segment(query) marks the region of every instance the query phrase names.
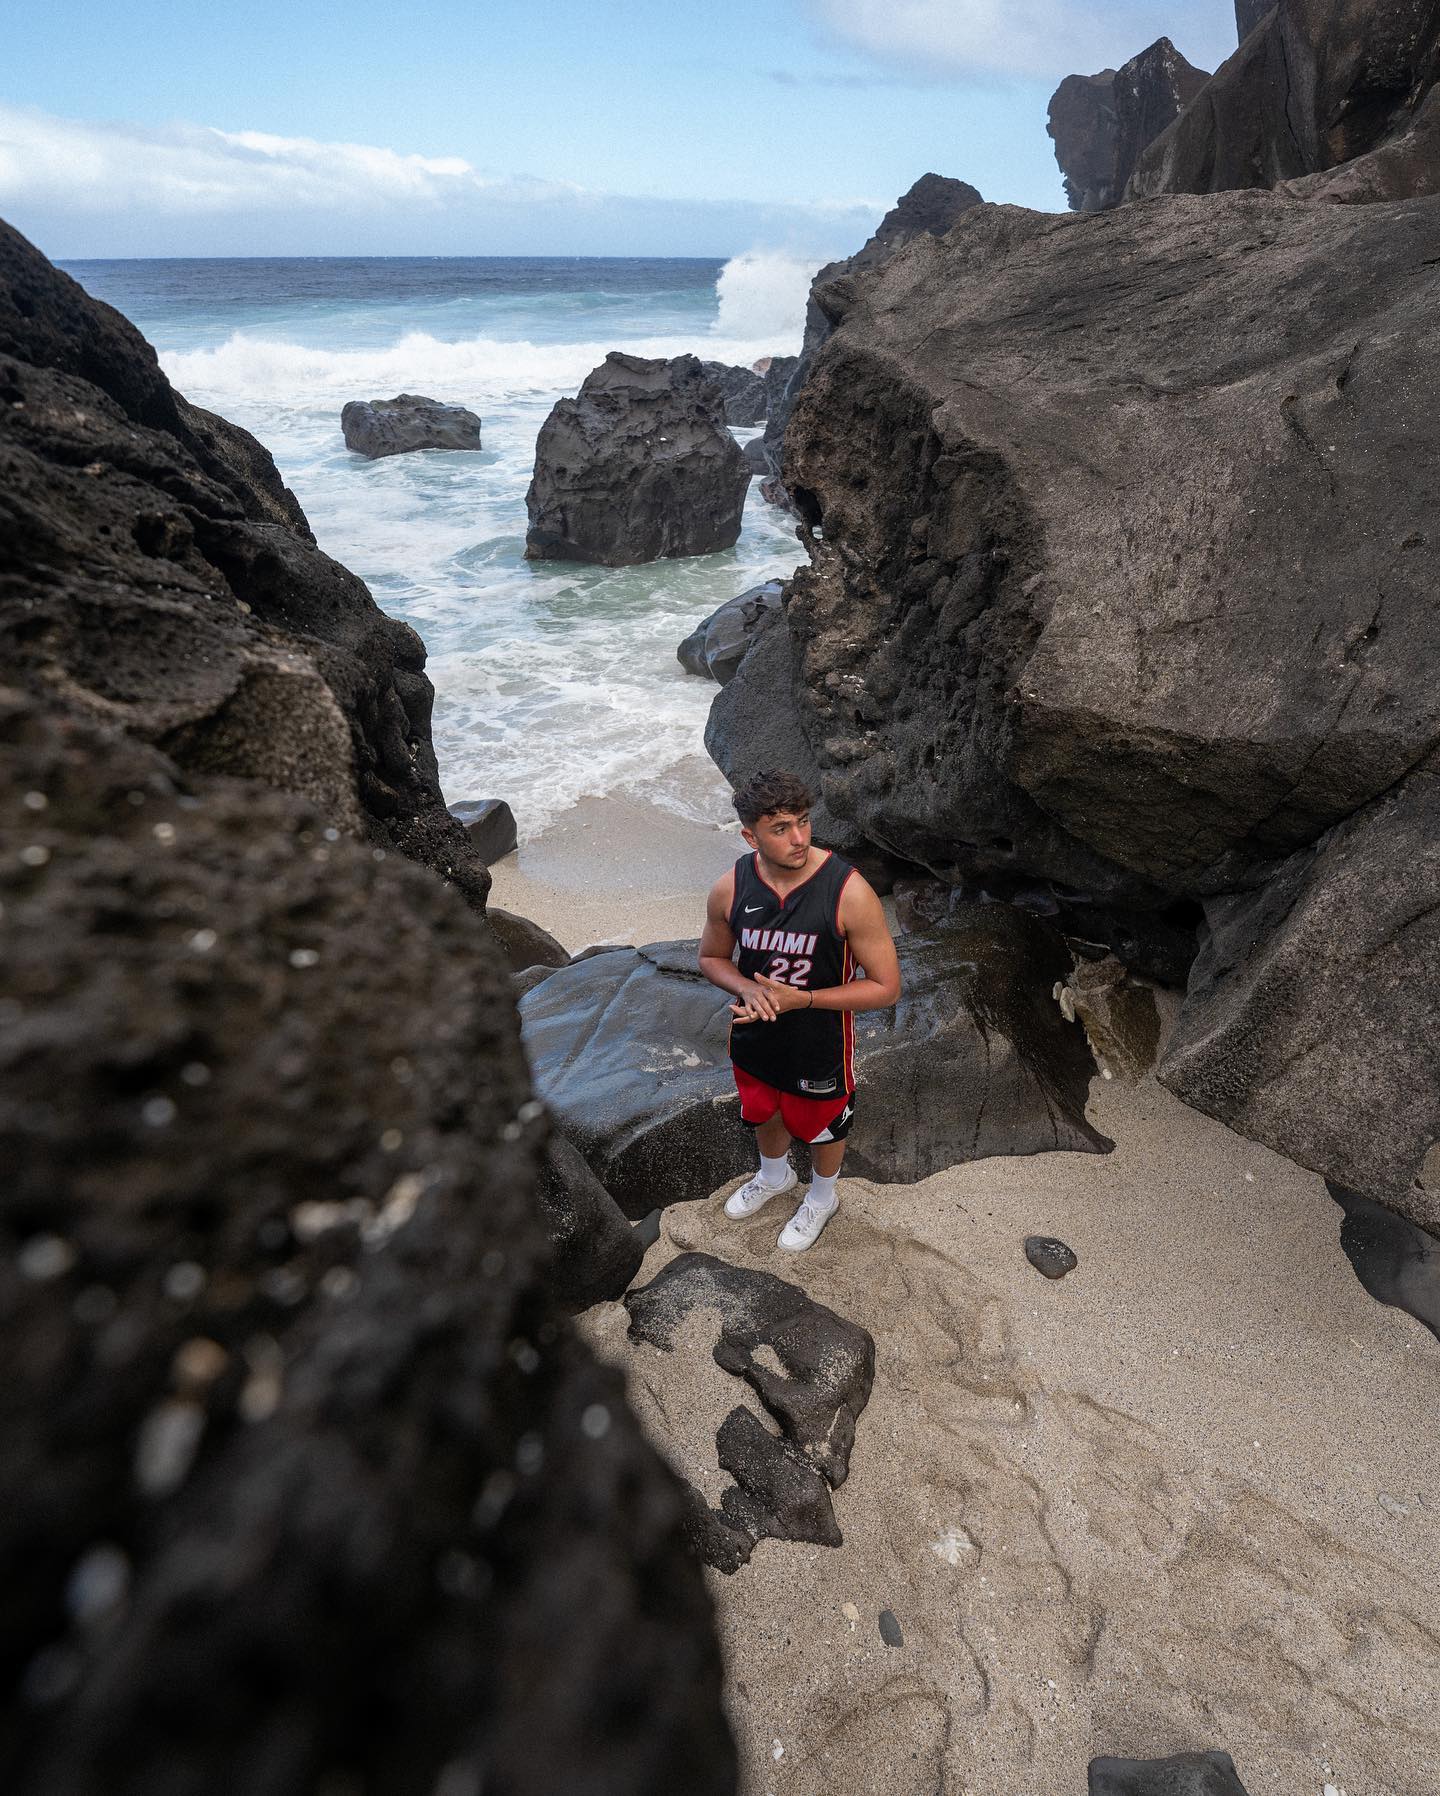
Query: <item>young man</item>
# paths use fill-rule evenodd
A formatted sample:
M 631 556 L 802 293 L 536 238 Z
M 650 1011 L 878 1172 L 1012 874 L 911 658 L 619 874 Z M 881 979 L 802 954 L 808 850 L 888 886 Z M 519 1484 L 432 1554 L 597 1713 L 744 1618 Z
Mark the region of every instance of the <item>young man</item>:
M 761 772 L 733 796 L 744 839 L 752 850 L 711 888 L 699 954 L 700 969 L 711 982 L 733 995 L 730 1049 L 744 1122 L 756 1130 L 761 1161 L 760 1172 L 725 1202 L 726 1215 L 737 1219 L 753 1215 L 772 1197 L 798 1184 L 788 1156 L 792 1137 L 809 1143 L 814 1177 L 802 1203 L 778 1238 L 781 1249 L 803 1251 L 813 1244 L 837 1207 L 836 1186 L 854 1113 L 853 1013 L 893 1006 L 901 993 L 898 960 L 878 896 L 854 867 L 811 842 L 811 794 L 802 780 L 786 772 Z

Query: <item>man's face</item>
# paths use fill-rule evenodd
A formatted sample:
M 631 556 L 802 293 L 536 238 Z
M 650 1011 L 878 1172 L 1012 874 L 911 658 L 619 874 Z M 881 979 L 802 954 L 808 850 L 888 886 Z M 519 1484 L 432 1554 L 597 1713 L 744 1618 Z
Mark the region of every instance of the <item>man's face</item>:
M 811 844 L 811 824 L 808 812 L 781 812 L 763 814 L 752 827 L 741 828 L 744 839 L 760 853 L 762 860 L 777 868 L 795 870 L 806 865 Z

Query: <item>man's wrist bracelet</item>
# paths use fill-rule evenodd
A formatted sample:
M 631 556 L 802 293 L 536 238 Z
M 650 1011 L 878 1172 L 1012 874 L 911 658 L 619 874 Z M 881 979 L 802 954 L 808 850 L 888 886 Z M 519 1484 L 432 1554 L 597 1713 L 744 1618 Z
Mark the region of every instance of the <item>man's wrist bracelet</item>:
M 808 993 L 809 1003 L 806 1008 L 813 1008 L 814 996 L 813 990 Z

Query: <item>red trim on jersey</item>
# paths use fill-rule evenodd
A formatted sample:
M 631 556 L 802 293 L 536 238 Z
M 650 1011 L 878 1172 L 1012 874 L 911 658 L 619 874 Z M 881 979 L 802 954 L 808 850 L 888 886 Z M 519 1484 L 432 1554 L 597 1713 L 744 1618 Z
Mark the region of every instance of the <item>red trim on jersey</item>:
M 842 1026 L 844 1081 L 848 1089 L 853 1091 L 855 1087 L 854 1062 L 854 1011 L 847 1010 L 842 1013 Z M 848 940 L 843 941 L 842 984 L 848 984 L 854 976 L 854 962 L 850 952 Z
M 815 869 L 787 893 L 782 896 L 765 878 L 761 870 L 761 858 L 757 850 L 753 854 L 755 875 L 759 880 L 783 906 L 798 892 L 811 882 L 829 863 L 834 856 L 834 851 L 826 851 L 825 858 Z

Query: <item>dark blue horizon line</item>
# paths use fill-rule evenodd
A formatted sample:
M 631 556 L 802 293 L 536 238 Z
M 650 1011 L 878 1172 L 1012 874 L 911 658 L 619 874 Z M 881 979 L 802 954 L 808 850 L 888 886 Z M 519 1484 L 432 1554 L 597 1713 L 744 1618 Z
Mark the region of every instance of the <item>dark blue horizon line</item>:
M 56 266 L 81 263 L 228 262 L 272 262 L 329 263 L 387 261 L 431 262 L 457 261 L 478 262 L 661 262 L 690 263 L 725 262 L 733 259 L 733 255 L 679 256 L 645 255 L 609 256 L 556 254 L 538 255 L 387 255 L 356 254 L 303 256 L 293 255 L 255 255 L 207 256 L 193 255 L 106 257 L 66 257 L 53 259 Z

